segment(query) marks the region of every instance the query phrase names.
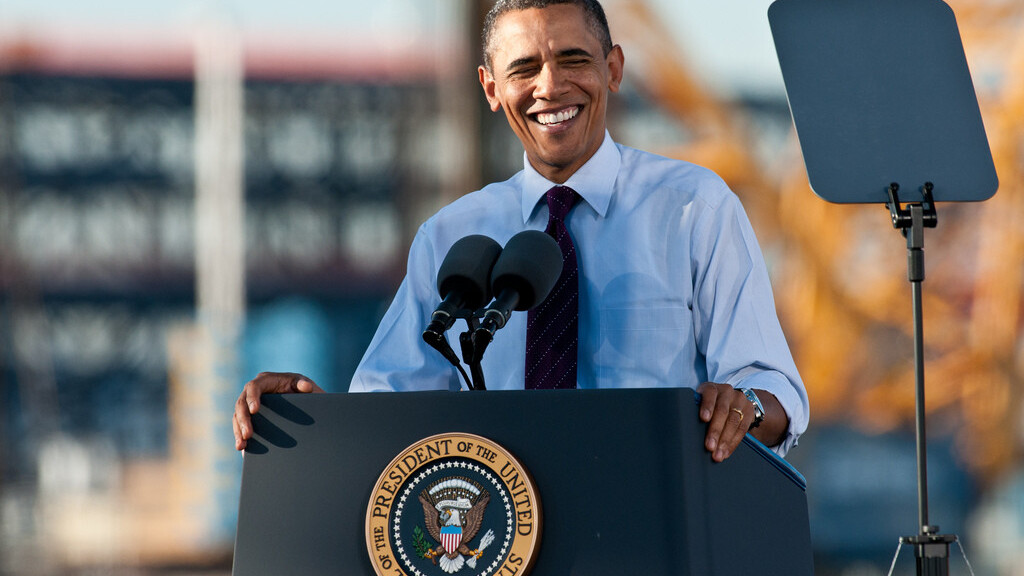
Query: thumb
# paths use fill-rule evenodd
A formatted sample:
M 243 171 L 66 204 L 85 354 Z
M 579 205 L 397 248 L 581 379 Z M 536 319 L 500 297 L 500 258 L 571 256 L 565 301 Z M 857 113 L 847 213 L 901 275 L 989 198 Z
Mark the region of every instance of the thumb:
M 307 378 L 303 377 L 296 381 L 295 388 L 298 392 L 304 393 L 321 392 L 325 392 L 311 380 Z

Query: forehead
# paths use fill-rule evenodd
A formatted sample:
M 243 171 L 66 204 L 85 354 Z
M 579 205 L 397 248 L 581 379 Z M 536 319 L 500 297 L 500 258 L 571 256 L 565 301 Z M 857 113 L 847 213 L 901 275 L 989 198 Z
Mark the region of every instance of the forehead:
M 533 8 L 508 12 L 496 19 L 491 48 L 496 61 L 506 59 L 515 59 L 538 56 L 542 53 L 550 50 L 556 52 L 569 48 L 583 48 L 595 54 L 600 54 L 600 42 L 588 25 L 585 13 L 581 7 L 573 4 L 558 4 L 542 8 Z

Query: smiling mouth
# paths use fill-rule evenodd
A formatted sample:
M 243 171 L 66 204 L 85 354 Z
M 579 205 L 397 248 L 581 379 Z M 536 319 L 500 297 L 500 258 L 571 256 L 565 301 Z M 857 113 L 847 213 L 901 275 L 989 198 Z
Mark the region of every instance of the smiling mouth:
M 535 115 L 535 118 L 538 123 L 542 125 L 549 126 L 556 125 L 569 120 L 577 116 L 581 108 L 580 106 L 575 106 L 553 113 L 539 113 Z

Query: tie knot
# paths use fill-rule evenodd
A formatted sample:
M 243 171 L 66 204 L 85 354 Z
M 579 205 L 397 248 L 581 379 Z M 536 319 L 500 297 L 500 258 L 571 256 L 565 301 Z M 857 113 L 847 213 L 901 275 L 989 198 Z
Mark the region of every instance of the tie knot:
M 546 193 L 546 200 L 549 208 L 550 218 L 554 220 L 563 221 L 574 204 L 578 197 L 577 193 L 571 188 L 564 186 L 555 186 Z

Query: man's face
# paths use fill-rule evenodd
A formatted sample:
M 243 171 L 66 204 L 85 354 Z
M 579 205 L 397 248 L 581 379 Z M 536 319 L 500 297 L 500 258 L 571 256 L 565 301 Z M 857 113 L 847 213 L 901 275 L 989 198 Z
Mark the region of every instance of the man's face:
M 582 8 L 568 4 L 505 13 L 496 21 L 491 45 L 491 70 L 479 67 L 479 78 L 492 111 L 504 109 L 508 121 L 525 148 L 529 162 L 543 176 L 556 183 L 563 183 L 599 149 L 604 137 L 608 93 L 617 91 L 622 78 L 623 60 L 621 49 L 617 46 L 605 57 L 598 38 L 590 31 Z

